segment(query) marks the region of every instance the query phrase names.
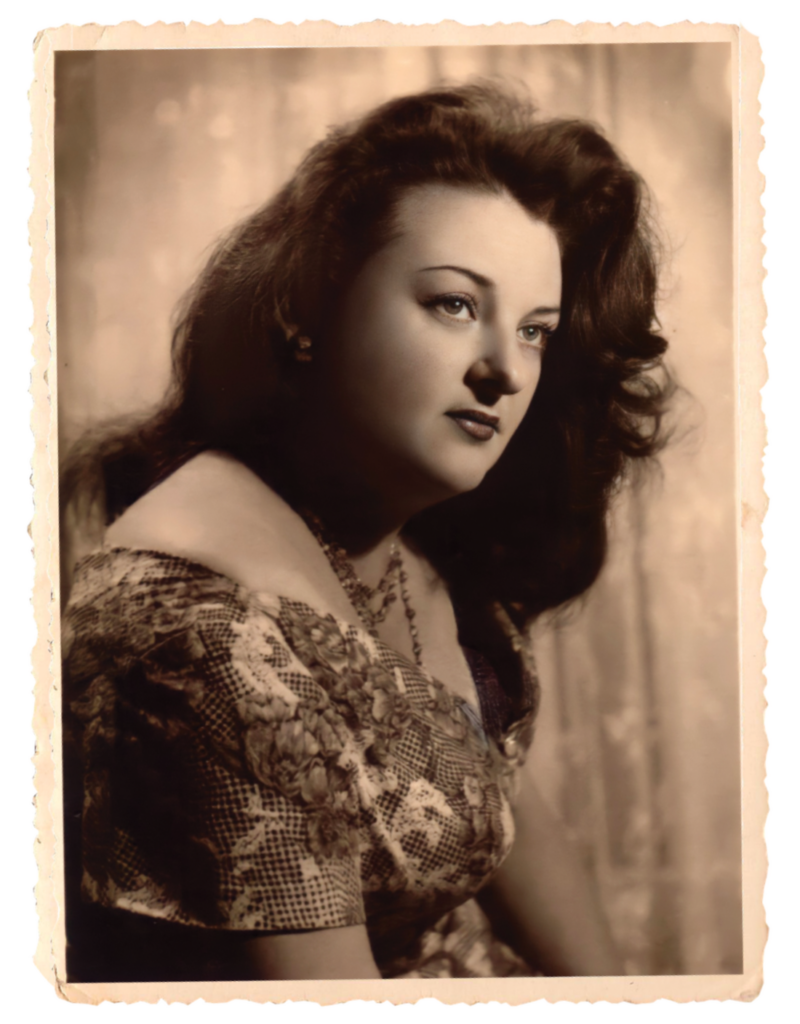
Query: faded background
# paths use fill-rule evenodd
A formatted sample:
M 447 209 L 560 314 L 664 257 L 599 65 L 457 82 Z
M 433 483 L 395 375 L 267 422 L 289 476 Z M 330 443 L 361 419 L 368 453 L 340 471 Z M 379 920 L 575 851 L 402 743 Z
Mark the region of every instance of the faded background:
M 678 406 L 676 441 L 661 459 L 662 470 L 640 493 L 624 492 L 613 514 L 611 559 L 595 590 L 563 619 L 536 628 L 545 702 L 529 770 L 572 829 L 599 880 L 612 927 L 633 973 L 716 973 L 741 971 L 741 898 L 734 387 L 732 327 L 731 134 L 728 47 L 724 44 L 59 53 L 56 60 L 56 184 L 58 392 L 62 447 L 97 418 L 150 405 L 158 399 L 167 381 L 170 312 L 222 230 L 269 198 L 328 126 L 357 115 L 384 99 L 446 80 L 498 74 L 525 82 L 544 114 L 588 117 L 598 123 L 649 184 L 666 244 L 661 323 L 671 345 L 671 365 L 690 396 Z

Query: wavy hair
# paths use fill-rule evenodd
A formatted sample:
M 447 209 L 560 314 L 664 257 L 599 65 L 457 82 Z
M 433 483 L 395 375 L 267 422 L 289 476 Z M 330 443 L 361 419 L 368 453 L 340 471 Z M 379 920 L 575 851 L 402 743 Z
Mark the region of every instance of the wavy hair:
M 239 224 L 221 241 L 179 309 L 172 342 L 173 382 L 161 408 L 144 422 L 112 425 L 75 446 L 62 479 L 62 503 L 72 501 L 80 490 L 102 492 L 107 523 L 193 454 L 209 449 L 225 450 L 261 471 L 275 454 L 276 427 L 299 384 L 287 337 L 299 332 L 324 344 L 332 314 L 362 265 L 391 238 L 398 201 L 410 188 L 432 183 L 508 194 L 555 231 L 562 251 L 562 320 L 544 355 L 540 382 L 528 413 L 500 460 L 478 488 L 417 515 L 406 530 L 447 581 L 460 616 L 473 621 L 498 601 L 520 626 L 584 592 L 596 578 L 605 558 L 607 509 L 614 490 L 632 462 L 654 455 L 662 443 L 662 416 L 672 388 L 668 374 L 655 375 L 667 344 L 656 332 L 657 263 L 642 182 L 594 125 L 575 119 L 540 120 L 528 102 L 493 83 L 430 90 L 390 101 L 351 125 L 336 129 L 310 150 L 292 178 L 274 199 Z

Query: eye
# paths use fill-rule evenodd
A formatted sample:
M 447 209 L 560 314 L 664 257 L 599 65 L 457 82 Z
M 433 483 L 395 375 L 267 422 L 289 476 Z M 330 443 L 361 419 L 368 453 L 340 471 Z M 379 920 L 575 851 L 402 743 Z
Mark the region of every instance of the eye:
M 523 341 L 532 346 L 543 350 L 551 336 L 554 332 L 554 328 L 550 328 L 543 325 L 542 324 L 526 324 L 519 328 L 519 333 Z
M 437 296 L 425 303 L 426 307 L 432 309 L 445 315 L 448 319 L 465 322 L 476 319 L 477 314 L 477 307 L 474 299 L 470 296 L 459 294 L 448 294 Z

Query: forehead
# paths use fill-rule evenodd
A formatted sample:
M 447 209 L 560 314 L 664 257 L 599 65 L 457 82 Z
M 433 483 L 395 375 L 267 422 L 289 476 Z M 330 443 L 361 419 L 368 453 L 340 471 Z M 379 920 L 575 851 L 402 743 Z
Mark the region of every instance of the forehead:
M 449 186 L 426 185 L 409 191 L 399 200 L 395 215 L 395 234 L 387 255 L 403 262 L 424 262 L 428 265 L 471 263 L 470 268 L 487 276 L 516 274 L 525 277 L 534 269 L 545 282 L 560 290 L 560 254 L 557 236 L 551 227 L 528 212 L 510 194 L 486 192 Z

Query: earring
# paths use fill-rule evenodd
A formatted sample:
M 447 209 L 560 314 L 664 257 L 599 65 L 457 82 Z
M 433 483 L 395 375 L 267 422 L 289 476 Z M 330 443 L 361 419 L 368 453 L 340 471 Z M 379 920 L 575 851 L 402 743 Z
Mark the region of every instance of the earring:
M 309 350 L 312 346 L 312 340 L 306 336 L 295 336 L 291 339 L 294 349 L 294 357 L 296 361 L 303 362 L 309 362 L 313 359 L 312 354 Z

